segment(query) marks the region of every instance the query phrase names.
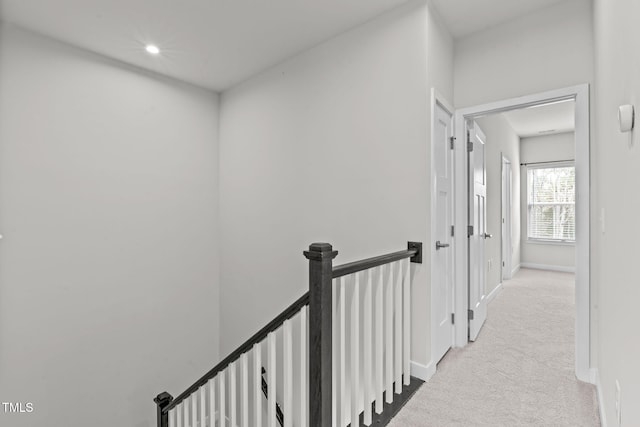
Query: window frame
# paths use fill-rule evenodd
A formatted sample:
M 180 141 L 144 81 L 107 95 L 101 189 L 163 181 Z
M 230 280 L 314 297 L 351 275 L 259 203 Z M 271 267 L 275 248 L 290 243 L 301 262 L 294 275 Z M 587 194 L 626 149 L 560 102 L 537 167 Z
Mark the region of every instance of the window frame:
M 527 218 L 526 239 L 527 243 L 538 244 L 542 244 L 564 246 L 574 246 L 576 242 L 575 238 L 573 239 L 560 239 L 538 238 L 530 236 L 531 223 L 531 187 L 532 183 L 530 179 L 530 170 L 541 169 L 548 169 L 574 167 L 574 193 L 578 193 L 575 189 L 576 180 L 575 177 L 575 161 L 548 161 L 546 162 L 537 162 L 534 164 L 526 164 L 526 212 Z M 575 210 L 576 203 L 574 198 L 574 212 L 577 214 Z M 575 226 L 575 219 L 574 217 L 574 228 Z

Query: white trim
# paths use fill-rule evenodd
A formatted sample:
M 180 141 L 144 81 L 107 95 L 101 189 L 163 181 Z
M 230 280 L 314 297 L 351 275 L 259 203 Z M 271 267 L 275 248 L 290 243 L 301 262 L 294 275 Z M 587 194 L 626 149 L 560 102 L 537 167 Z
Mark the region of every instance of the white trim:
M 604 399 L 602 391 L 602 387 L 600 379 L 599 370 L 596 368 L 591 368 L 591 382 L 596 385 L 596 390 L 598 402 L 598 406 L 600 417 L 601 427 L 607 427 L 606 414 L 605 410 Z
M 523 164 L 526 169 L 541 169 L 569 167 L 575 167 L 575 160 L 569 160 L 567 161 L 548 161 L 544 162 L 526 163 Z
M 527 268 L 540 270 L 544 270 L 562 272 L 575 273 L 577 268 L 568 266 L 552 265 L 532 263 L 523 262 L 521 265 L 522 268 Z
M 538 239 L 527 238 L 527 239 L 523 242 L 527 244 L 542 245 L 546 245 L 567 246 L 575 246 L 575 241 L 561 240 Z
M 432 106 L 436 106 L 436 103 L 440 105 L 448 112 L 453 116 L 455 114 L 455 110 L 452 105 L 437 89 L 432 87 L 431 89 L 432 101 Z M 432 110 L 432 118 L 436 117 L 435 116 Z
M 497 295 L 503 288 L 503 283 L 501 282 L 488 294 L 487 299 L 487 304 L 489 304 Z
M 512 237 L 511 233 L 513 220 L 512 217 L 512 188 L 513 184 L 512 179 L 512 165 L 510 159 L 506 156 L 504 152 L 501 152 L 501 216 L 502 218 L 500 230 L 501 234 L 501 256 L 502 260 L 501 271 L 501 280 L 507 280 L 512 278 L 512 262 L 513 264 Z
M 430 177 L 431 181 L 430 202 L 431 215 L 430 228 L 431 238 L 436 227 L 436 215 L 435 208 L 437 200 L 437 195 L 434 187 L 436 180 L 434 161 L 434 157 L 435 123 L 436 106 L 439 105 L 447 112 L 451 115 L 452 124 L 453 124 L 455 111 L 451 104 L 447 101 L 437 89 L 431 87 L 431 134 L 430 138 L 431 142 L 430 147 L 431 164 Z M 439 357 L 434 355 L 435 345 L 436 326 L 438 322 L 435 316 L 437 311 L 434 305 L 436 300 L 433 283 L 434 283 L 434 269 L 431 267 L 430 280 L 430 311 L 431 309 L 430 318 L 431 325 L 430 336 L 430 355 L 432 361 Z M 454 254 L 452 262 L 453 276 L 454 283 L 453 286 L 453 303 L 455 300 L 455 277 L 456 271 Z M 429 249 L 429 254 L 431 261 L 431 266 L 435 265 L 435 252 L 431 249 Z M 452 190 L 452 200 L 455 201 L 455 179 Z M 453 348 L 455 341 L 455 325 L 454 328 L 454 337 L 452 337 L 451 345 Z M 451 310 L 457 318 L 455 303 Z M 455 135 L 455 126 L 452 126 L 452 136 Z M 455 172 L 455 158 L 453 160 L 454 174 Z M 452 224 L 455 224 L 455 217 L 452 217 Z M 453 213 L 455 216 L 455 206 L 452 206 Z M 455 250 L 455 237 L 452 241 Z M 427 244 L 428 248 L 432 248 L 431 244 Z M 435 371 L 435 363 L 432 371 Z
M 429 364 L 425 366 L 417 362 L 411 361 L 410 364 L 410 369 L 411 375 L 426 382 L 428 382 L 433 375 L 435 374 L 436 370 L 436 364 L 434 364 L 432 360 Z
M 575 372 L 578 379 L 588 382 L 590 366 L 590 188 L 590 149 L 589 84 L 574 86 L 480 105 L 457 110 L 455 116 L 455 133 L 458 140 L 454 152 L 455 164 L 455 230 L 465 230 L 468 224 L 467 213 L 468 204 L 466 187 L 468 178 L 466 144 L 460 142 L 465 140 L 466 120 L 486 115 L 567 99 L 575 99 L 575 132 L 576 150 L 575 154 L 576 176 L 576 222 L 576 280 L 575 303 L 576 308 L 575 363 Z M 468 270 L 468 240 L 465 233 L 457 233 L 454 239 L 455 275 L 455 310 L 456 314 L 455 343 L 457 347 L 467 346 Z
M 522 264 L 518 264 L 513 270 L 512 273 L 512 277 L 516 275 L 515 274 L 520 270 Z

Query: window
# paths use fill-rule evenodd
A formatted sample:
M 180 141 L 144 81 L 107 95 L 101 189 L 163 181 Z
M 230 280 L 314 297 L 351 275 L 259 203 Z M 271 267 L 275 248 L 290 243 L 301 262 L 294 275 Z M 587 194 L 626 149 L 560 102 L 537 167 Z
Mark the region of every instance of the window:
M 575 167 L 570 163 L 562 164 L 542 164 L 535 167 L 529 167 L 527 172 L 528 186 L 528 240 L 541 240 L 555 242 L 575 242 Z

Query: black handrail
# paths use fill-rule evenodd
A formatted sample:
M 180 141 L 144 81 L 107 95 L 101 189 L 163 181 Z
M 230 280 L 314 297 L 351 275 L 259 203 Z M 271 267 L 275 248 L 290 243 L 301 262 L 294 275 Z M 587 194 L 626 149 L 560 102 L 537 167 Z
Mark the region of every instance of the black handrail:
M 362 271 L 379 266 L 407 258 L 411 258 L 411 262 L 421 263 L 422 260 L 421 243 L 417 242 L 408 242 L 408 249 L 406 250 L 396 252 L 370 258 L 337 266 L 333 268 L 332 278 L 336 278 Z
M 167 413 L 183 401 L 223 370 L 234 361 L 240 358 L 241 355 L 252 349 L 253 345 L 259 343 L 270 333 L 274 331 L 286 321 L 290 319 L 300 311 L 304 306 L 309 304 L 309 292 L 306 293 L 282 312 L 275 318 L 251 337 L 244 343 L 207 373 L 167 405 L 163 407 L 162 412 Z

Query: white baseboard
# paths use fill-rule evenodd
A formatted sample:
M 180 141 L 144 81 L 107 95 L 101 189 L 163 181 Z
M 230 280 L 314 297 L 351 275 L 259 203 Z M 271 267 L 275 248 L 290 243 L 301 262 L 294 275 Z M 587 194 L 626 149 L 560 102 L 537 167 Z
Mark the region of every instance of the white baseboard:
M 410 364 L 410 369 L 411 375 L 422 380 L 426 382 L 435 374 L 436 370 L 436 365 L 431 362 L 426 366 L 417 362 L 411 361 Z
M 559 272 L 575 273 L 575 267 L 562 266 L 554 265 L 550 265 L 531 263 L 524 263 L 524 262 L 520 264 L 522 268 L 528 268 L 542 270 L 558 271 Z
M 604 406 L 604 401 L 602 392 L 602 388 L 600 380 L 599 371 L 597 368 L 591 368 L 591 379 L 593 384 L 595 384 L 596 388 L 600 418 L 602 427 L 607 427 L 606 414 Z
M 521 264 L 518 264 L 513 270 L 511 276 L 512 277 L 520 270 L 521 266 Z
M 501 282 L 488 294 L 487 299 L 487 304 L 491 302 L 503 288 L 503 283 Z

